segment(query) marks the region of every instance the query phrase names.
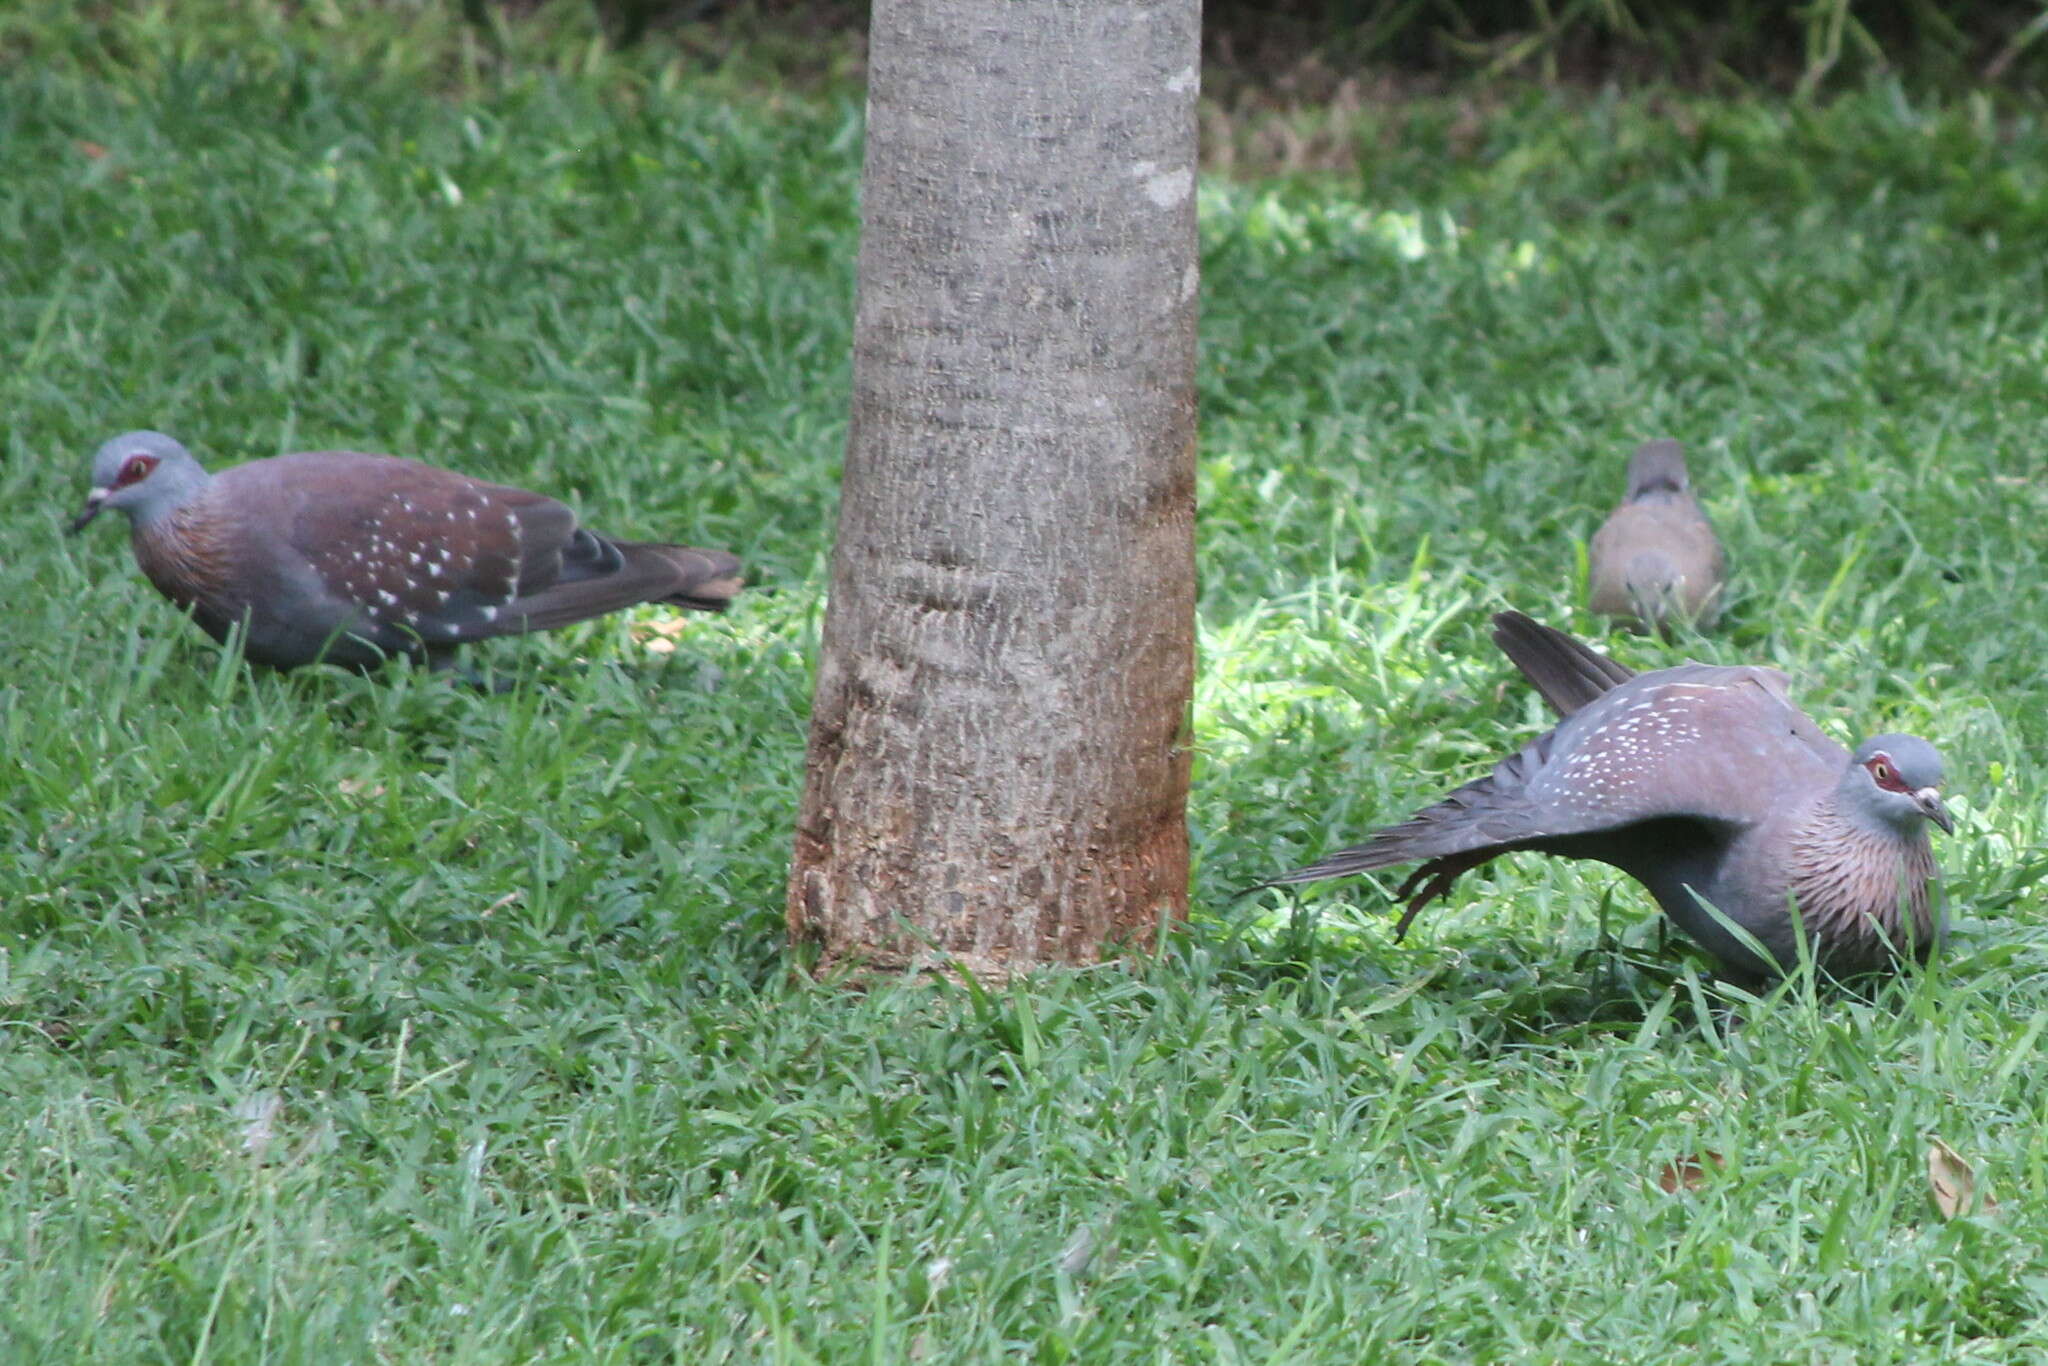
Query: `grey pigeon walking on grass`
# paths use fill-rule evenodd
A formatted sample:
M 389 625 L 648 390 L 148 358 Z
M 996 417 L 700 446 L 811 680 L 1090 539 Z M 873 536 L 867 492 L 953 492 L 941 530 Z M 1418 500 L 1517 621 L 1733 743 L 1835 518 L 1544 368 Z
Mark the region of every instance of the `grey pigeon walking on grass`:
M 1794 906 L 1817 965 L 1838 977 L 1884 969 L 1900 954 L 1924 958 L 1944 932 L 1927 825 L 1953 830 L 1941 797 L 1942 761 L 1932 745 L 1916 736 L 1873 736 L 1852 754 L 1831 740 L 1789 700 L 1786 676 L 1775 669 L 1696 664 L 1636 674 L 1562 633 L 1510 611 L 1494 617 L 1494 640 L 1563 719 L 1491 772 L 1361 843 L 1275 878 L 1265 885 L 1302 882 L 1422 861 L 1395 894 L 1409 901 L 1395 937 L 1461 874 L 1507 852 L 1526 850 L 1609 863 L 1645 885 L 1670 919 L 1709 952 L 1731 978 L 1751 983 L 1774 977 L 1798 961 Z M 1762 945 L 1761 958 L 1716 916 L 1716 911 Z
M 1589 547 L 1589 606 L 1594 613 L 1622 619 L 1637 631 L 1660 632 L 1681 620 L 1702 631 L 1711 628 L 1720 613 L 1725 558 L 1712 527 L 1691 488 L 1682 444 L 1662 439 L 1645 444 L 1630 458 L 1626 497 L 1596 533 Z
M 178 441 L 159 433 L 140 430 L 107 441 L 93 457 L 91 493 L 70 528 L 75 533 L 109 507 L 128 514 L 135 557 L 149 580 L 218 642 L 242 622 L 246 657 L 282 670 L 319 661 L 365 670 L 401 654 L 444 668 L 462 643 L 559 627 L 645 602 L 720 611 L 741 587 L 741 564 L 729 552 L 610 540 L 579 526 L 574 512 L 554 499 L 396 457 L 343 451 L 302 453 L 257 460 L 210 475 Z

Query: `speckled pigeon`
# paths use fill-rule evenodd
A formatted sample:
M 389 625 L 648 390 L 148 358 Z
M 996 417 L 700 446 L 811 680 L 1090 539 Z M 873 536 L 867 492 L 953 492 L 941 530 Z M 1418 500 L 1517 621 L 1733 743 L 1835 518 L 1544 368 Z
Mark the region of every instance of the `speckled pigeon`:
M 218 641 L 244 620 L 246 657 L 282 670 L 319 661 L 365 670 L 401 653 L 444 668 L 464 642 L 559 627 L 647 601 L 720 611 L 740 588 L 741 562 L 724 551 L 610 540 L 579 526 L 574 512 L 554 499 L 396 457 L 343 451 L 299 453 L 257 460 L 210 475 L 176 439 L 142 430 L 113 438 L 93 456 L 92 489 L 71 530 L 76 533 L 107 507 L 128 514 L 135 557 L 150 581 Z
M 1409 901 L 1397 939 L 1425 904 L 1445 894 L 1459 875 L 1504 853 L 1527 850 L 1610 863 L 1646 886 L 1671 920 L 1713 955 L 1732 979 L 1753 983 L 1777 975 L 1797 960 L 1794 903 L 1818 966 L 1839 977 L 1884 968 L 1906 951 L 1924 959 L 1944 932 L 1926 826 L 1953 827 L 1941 798 L 1942 762 L 1932 744 L 1911 735 L 1876 735 L 1851 754 L 1825 735 L 1788 697 L 1786 676 L 1773 668 L 1689 664 L 1640 674 L 1517 612 L 1496 615 L 1494 641 L 1564 719 L 1481 778 L 1366 840 L 1263 885 L 1310 881 L 1422 860 L 1395 895 Z M 1702 903 L 1742 927 L 1769 955 L 1760 959 Z
M 1594 613 L 1622 619 L 1637 631 L 1662 631 L 1681 619 L 1704 631 L 1719 617 L 1724 574 L 1724 555 L 1712 527 L 1691 489 L 1682 444 L 1662 439 L 1642 445 L 1630 459 L 1626 497 L 1596 533 L 1589 547 L 1589 605 Z

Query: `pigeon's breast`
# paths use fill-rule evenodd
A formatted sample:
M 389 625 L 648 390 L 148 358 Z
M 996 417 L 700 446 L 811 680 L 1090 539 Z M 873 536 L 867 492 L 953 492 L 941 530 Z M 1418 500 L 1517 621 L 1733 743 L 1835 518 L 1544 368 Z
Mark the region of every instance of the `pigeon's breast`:
M 217 639 L 248 609 L 247 595 L 236 592 L 238 579 L 232 549 L 215 519 L 207 517 L 204 499 L 173 512 L 133 526 L 132 543 L 136 560 L 150 582 L 169 600 L 192 613 L 201 626 Z

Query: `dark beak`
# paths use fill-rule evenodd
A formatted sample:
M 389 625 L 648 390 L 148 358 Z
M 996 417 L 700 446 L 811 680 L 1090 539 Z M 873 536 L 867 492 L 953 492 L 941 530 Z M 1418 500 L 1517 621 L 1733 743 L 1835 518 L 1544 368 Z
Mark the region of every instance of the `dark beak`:
M 106 488 L 94 488 L 90 492 L 82 510 L 69 524 L 67 534 L 76 534 L 89 524 L 101 511 L 105 500 L 112 491 Z
M 1953 820 L 1938 792 L 1933 787 L 1925 787 L 1913 792 L 1913 799 L 1922 813 L 1948 834 L 1954 834 Z

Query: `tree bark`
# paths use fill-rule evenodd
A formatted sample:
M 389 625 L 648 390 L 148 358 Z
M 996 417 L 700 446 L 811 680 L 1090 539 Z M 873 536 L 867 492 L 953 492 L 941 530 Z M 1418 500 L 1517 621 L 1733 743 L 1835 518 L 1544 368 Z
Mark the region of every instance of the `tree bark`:
M 792 937 L 820 944 L 822 960 L 885 968 L 953 961 L 984 977 L 1149 944 L 1163 920 L 1185 914 L 1188 870 L 1186 716 L 1193 676 L 1196 248 L 1195 174 L 1200 0 L 880 0 L 873 5 L 852 411 L 839 522 L 787 911 Z

